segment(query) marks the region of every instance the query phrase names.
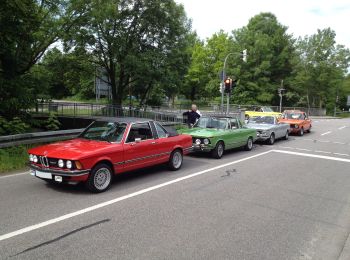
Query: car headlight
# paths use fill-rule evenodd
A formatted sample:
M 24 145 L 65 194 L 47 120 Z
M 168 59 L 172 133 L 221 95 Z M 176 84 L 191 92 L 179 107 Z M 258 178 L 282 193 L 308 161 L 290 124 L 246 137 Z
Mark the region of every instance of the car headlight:
M 69 169 L 73 168 L 72 167 L 72 162 L 69 160 L 67 160 L 66 163 L 66 167 Z
M 33 162 L 33 155 L 31 153 L 29 156 L 29 161 L 32 162 Z
M 35 155 L 33 155 L 33 162 L 36 163 L 38 162 L 38 157 Z
M 198 146 L 199 145 L 201 144 L 201 140 L 200 139 L 196 139 L 195 142 Z
M 295 128 L 298 128 L 299 127 L 298 124 L 295 124 Z
M 64 161 L 61 159 L 59 159 L 58 162 L 58 166 L 61 168 L 65 167 L 64 166 Z
M 206 146 L 207 145 L 210 143 L 209 138 L 208 140 L 207 138 L 203 140 L 203 142 Z

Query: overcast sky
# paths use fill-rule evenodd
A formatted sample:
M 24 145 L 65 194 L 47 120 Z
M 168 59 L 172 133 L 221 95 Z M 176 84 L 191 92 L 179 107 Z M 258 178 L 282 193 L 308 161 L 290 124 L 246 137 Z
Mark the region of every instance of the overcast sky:
M 188 17 L 192 19 L 192 28 L 197 31 L 200 38 L 205 39 L 221 29 L 228 32 L 246 25 L 251 17 L 262 12 L 271 12 L 277 16 L 278 21 L 289 28 L 288 33 L 293 34 L 295 37 L 309 35 L 316 33 L 317 29 L 321 29 L 329 27 L 336 31 L 337 36 L 336 39 L 338 44 L 342 44 L 350 49 L 350 0 L 245 0 L 241 1 L 229 0 L 175 0 L 184 5 Z

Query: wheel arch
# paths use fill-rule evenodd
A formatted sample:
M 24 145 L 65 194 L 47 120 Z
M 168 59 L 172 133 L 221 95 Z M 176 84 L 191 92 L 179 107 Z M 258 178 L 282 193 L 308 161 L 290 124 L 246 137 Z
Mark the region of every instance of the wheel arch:
M 108 159 L 104 158 L 104 159 L 97 160 L 94 164 L 92 168 L 92 169 L 98 165 L 99 164 L 103 164 L 101 163 L 108 165 L 111 169 L 114 176 L 115 172 L 115 171 L 113 163 Z

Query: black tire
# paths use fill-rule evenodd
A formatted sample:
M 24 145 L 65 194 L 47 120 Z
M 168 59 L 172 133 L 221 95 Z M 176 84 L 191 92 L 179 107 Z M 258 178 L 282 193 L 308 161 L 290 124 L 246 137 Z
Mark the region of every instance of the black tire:
M 289 132 L 287 129 L 285 136 L 283 138 L 284 140 L 288 140 L 289 138 Z
M 176 149 L 171 153 L 168 164 L 169 169 L 174 171 L 178 170 L 182 167 L 183 159 L 183 154 L 181 150 L 180 149 Z
M 303 136 L 304 134 L 304 129 L 302 127 L 298 133 L 299 136 Z
M 246 144 L 244 148 L 245 148 L 246 151 L 251 151 L 253 147 L 253 138 L 251 137 L 249 137 Z
M 223 142 L 221 141 L 219 141 L 216 145 L 216 147 L 212 150 L 211 154 L 213 158 L 217 159 L 221 159 L 224 153 L 225 146 Z
M 311 131 L 311 124 L 310 127 L 307 131 L 307 133 L 310 133 Z
M 103 192 L 107 190 L 110 186 L 112 182 L 113 174 L 112 170 L 110 166 L 104 163 L 99 163 L 94 167 L 90 173 L 89 177 L 85 184 L 86 188 L 92 192 L 97 193 Z
M 275 134 L 273 133 L 272 132 L 268 140 L 267 139 L 267 143 L 270 145 L 273 145 L 275 142 Z

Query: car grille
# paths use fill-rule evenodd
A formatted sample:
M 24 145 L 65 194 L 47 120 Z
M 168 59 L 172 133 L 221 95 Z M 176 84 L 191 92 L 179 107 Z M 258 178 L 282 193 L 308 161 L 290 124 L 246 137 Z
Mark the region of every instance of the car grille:
M 49 158 L 45 156 L 38 156 L 38 163 L 36 163 L 45 167 L 58 167 L 58 159 L 53 158 Z

